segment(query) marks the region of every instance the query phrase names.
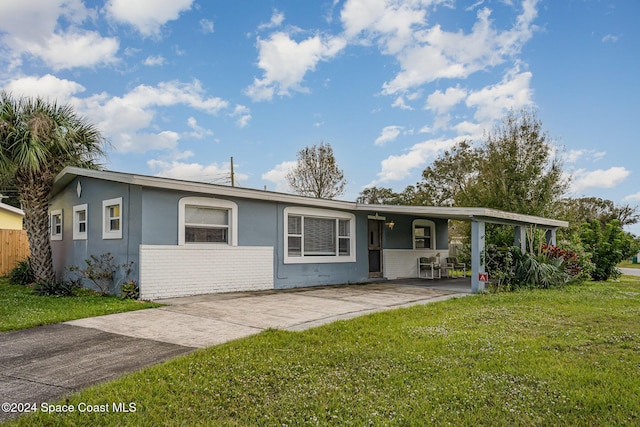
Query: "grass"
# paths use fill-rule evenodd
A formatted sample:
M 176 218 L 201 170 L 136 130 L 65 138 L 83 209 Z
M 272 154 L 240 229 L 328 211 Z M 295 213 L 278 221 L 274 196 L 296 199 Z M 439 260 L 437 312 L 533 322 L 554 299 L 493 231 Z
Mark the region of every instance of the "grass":
M 67 297 L 43 296 L 38 296 L 31 288 L 17 285 L 9 285 L 7 277 L 0 277 L 0 332 L 22 329 L 82 318 L 159 306 L 158 304 L 131 300 L 122 300 L 116 297 L 106 297 L 91 295 Z
M 640 264 L 636 263 L 635 264 L 628 260 L 626 260 L 617 265 L 619 266 L 617 267 L 624 268 L 631 268 L 640 269 Z
M 121 425 L 144 426 L 169 425 L 289 426 L 306 425 L 355 425 L 554 426 L 639 425 L 640 414 L 640 278 L 625 276 L 618 282 L 597 282 L 560 289 L 481 295 L 374 314 L 301 332 L 269 330 L 258 335 L 202 350 L 83 391 L 65 401 L 77 409 L 79 404 L 108 405 L 109 413 L 34 414 L 18 419 L 16 425 Z M 135 413 L 114 413 L 113 404 L 135 404 Z

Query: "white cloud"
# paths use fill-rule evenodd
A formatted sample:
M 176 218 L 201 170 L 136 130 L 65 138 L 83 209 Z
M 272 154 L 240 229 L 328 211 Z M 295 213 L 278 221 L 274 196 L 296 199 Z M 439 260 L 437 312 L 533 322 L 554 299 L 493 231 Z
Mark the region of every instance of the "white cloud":
M 208 129 L 202 127 L 198 125 L 197 120 L 193 117 L 189 117 L 187 120 L 187 126 L 193 131 L 189 133 L 188 136 L 198 139 L 202 139 L 206 136 L 211 136 L 215 133 Z
M 273 183 L 275 184 L 275 191 L 281 192 L 285 192 L 289 191 L 289 185 L 285 177 L 298 163 L 295 161 L 285 161 L 275 166 L 273 169 L 272 169 L 265 173 L 261 177 L 262 179 Z
M 426 104 L 427 109 L 434 111 L 438 114 L 444 114 L 457 104 L 466 98 L 468 90 L 462 89 L 458 86 L 447 88 L 445 92 L 438 90 L 428 96 Z
M 377 40 L 383 51 L 390 54 L 396 54 L 410 42 L 415 28 L 425 23 L 426 11 L 422 2 L 406 2 L 391 0 L 348 0 L 341 11 L 341 20 L 347 37 L 352 39 L 362 35 L 367 40 Z
M 156 56 L 151 55 L 153 56 L 149 56 L 143 61 L 144 65 L 149 66 L 160 66 L 165 64 L 166 60 L 163 56 L 159 55 L 154 55 Z
M 398 96 L 391 106 L 395 108 L 399 108 L 402 110 L 414 110 L 411 106 L 406 104 L 403 96 Z
M 146 164 L 155 172 L 155 176 L 167 177 L 170 178 L 219 184 L 228 185 L 231 183 L 231 174 L 230 163 L 226 162 L 221 164 L 215 163 L 204 165 L 196 162 L 192 163 L 151 159 Z M 237 170 L 234 166 L 234 176 L 236 181 L 248 180 L 248 175 L 236 172 Z
M 67 103 L 74 95 L 85 91 L 84 87 L 78 83 L 65 79 L 61 79 L 50 74 L 47 74 L 41 77 L 31 76 L 18 78 L 9 82 L 4 88 L 7 91 L 18 97 L 22 96 L 33 97 L 40 97 L 46 99 L 55 100 L 60 104 Z
M 116 55 L 119 48 L 119 40 L 113 37 L 102 37 L 98 32 L 78 28 L 79 24 L 94 16 L 95 12 L 86 8 L 80 0 L 55 0 L 44 2 L 33 0 L 27 0 L 18 2 L 0 2 L 0 46 L 6 47 L 5 60 L 10 64 L 9 68 L 19 66 L 24 55 L 31 55 L 41 60 L 55 70 L 67 69 L 77 67 L 91 67 L 113 63 L 117 60 Z M 64 21 L 67 27 L 62 29 L 58 21 Z
M 255 78 L 253 83 L 244 92 L 255 101 L 269 100 L 276 94 L 281 96 L 290 95 L 290 91 L 307 92 L 309 91 L 301 85 L 307 71 L 313 71 L 319 62 L 329 60 L 338 54 L 345 46 L 345 41 L 337 37 L 322 38 L 319 34 L 299 42 L 290 38 L 289 34 L 282 32 L 275 32 L 266 40 L 258 39 L 259 56 L 258 65 L 264 72 L 261 79 Z
M 41 43 L 57 29 L 59 17 L 63 17 L 72 24 L 78 24 L 92 16 L 93 12 L 84 6 L 82 0 L 48 0 L 44 2 L 40 0 L 22 0 L 18 1 L 6 1 L 0 2 L 0 32 L 4 32 L 11 38 L 32 42 Z M 32 25 L 35 21 L 39 25 Z
M 155 0 L 151 2 L 147 0 L 109 0 L 105 7 L 107 14 L 115 21 L 128 24 L 134 27 L 144 36 L 156 36 L 160 34 L 160 30 L 163 25 L 170 21 L 178 19 L 180 13 L 191 9 L 192 4 L 194 0 Z
M 614 43 L 618 41 L 619 37 L 615 35 L 609 34 L 607 34 L 600 40 L 604 43 L 611 42 L 609 43 Z
M 409 176 L 414 169 L 424 167 L 429 159 L 435 158 L 441 151 L 451 148 L 461 138 L 453 139 L 432 139 L 413 145 L 405 154 L 389 156 L 381 162 L 381 170 L 377 175 L 377 179 L 368 185 L 375 185 L 381 182 L 395 181 L 403 179 Z
M 530 87 L 530 83 L 532 76 L 532 72 L 518 72 L 517 68 L 507 73 L 501 82 L 470 93 L 467 98 L 466 105 L 471 108 L 477 108 L 473 118 L 481 122 L 487 122 L 499 119 L 507 110 L 512 109 L 517 110 L 532 104 L 532 91 Z
M 156 113 L 155 108 L 182 105 L 214 115 L 224 109 L 228 108 L 228 102 L 218 97 L 207 97 L 198 80 L 188 83 L 173 81 L 171 82 L 162 82 L 155 86 L 139 85 L 121 97 L 112 97 L 105 93 L 99 94 L 86 98 L 72 100 L 78 111 L 83 113 L 96 124 L 106 134 L 117 149 L 124 152 L 131 151 L 142 152 L 152 149 L 166 149 L 175 147 L 177 139 L 168 138 L 169 134 L 162 134 L 144 133 L 153 123 Z M 142 134 L 142 139 L 137 137 Z
M 213 33 L 214 31 L 214 25 L 213 21 L 206 19 L 201 19 L 199 22 L 201 31 L 205 34 Z
M 578 193 L 591 188 L 611 188 L 615 187 L 626 179 L 630 175 L 630 171 L 623 167 L 612 167 L 606 170 L 600 169 L 592 171 L 588 171 L 585 169 L 578 169 L 573 174 L 573 179 L 571 183 L 571 188 L 573 192 Z
M 283 13 L 276 10 L 275 9 L 270 20 L 268 23 L 260 24 L 258 27 L 259 30 L 276 28 L 280 26 L 281 26 L 284 21 L 285 17 Z
M 623 200 L 628 201 L 640 201 L 640 192 L 633 194 L 624 197 Z
M 250 120 L 251 120 L 252 116 L 249 108 L 243 105 L 237 104 L 230 116 L 236 118 L 236 125 L 241 128 L 248 126 Z
M 487 8 L 480 9 L 477 13 L 477 20 L 470 33 L 466 34 L 461 31 L 451 32 L 443 30 L 440 25 L 419 31 L 414 31 L 414 39 L 403 46 L 396 55 L 402 69 L 393 79 L 383 85 L 383 94 L 395 94 L 443 78 L 466 78 L 475 72 L 498 65 L 519 52 L 523 43 L 530 39 L 534 29 L 532 22 L 537 15 L 535 7 L 538 0 L 524 0 L 522 13 L 518 16 L 512 28 L 501 32 L 493 27 L 490 17 L 491 11 Z
M 583 157 L 588 156 L 593 162 L 597 161 L 601 159 L 606 155 L 606 151 L 597 151 L 592 149 L 586 150 L 588 149 L 571 149 L 565 156 L 565 161 L 571 164 L 575 163 Z
M 395 140 L 400 134 L 403 128 L 402 126 L 387 126 L 382 129 L 381 133 L 375 141 L 374 144 L 377 145 L 383 145 L 387 143 Z

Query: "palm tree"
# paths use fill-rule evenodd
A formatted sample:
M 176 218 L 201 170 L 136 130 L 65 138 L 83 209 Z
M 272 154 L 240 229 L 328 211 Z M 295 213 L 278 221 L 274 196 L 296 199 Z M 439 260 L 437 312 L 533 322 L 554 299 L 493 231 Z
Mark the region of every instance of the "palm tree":
M 65 166 L 76 166 L 88 168 L 99 168 L 97 162 L 104 154 L 105 141 L 95 126 L 76 114 L 70 105 L 62 105 L 40 98 L 14 98 L 3 90 L 0 94 L 0 181 L 13 180 L 18 192 L 25 215 L 25 222 L 31 253 L 32 268 L 37 282 L 51 281 L 55 279 L 49 236 L 48 198 L 56 176 Z

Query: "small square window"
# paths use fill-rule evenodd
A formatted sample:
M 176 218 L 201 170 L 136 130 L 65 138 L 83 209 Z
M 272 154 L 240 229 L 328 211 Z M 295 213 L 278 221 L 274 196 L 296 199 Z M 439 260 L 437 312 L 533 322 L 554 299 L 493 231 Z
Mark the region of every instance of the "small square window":
M 88 217 L 87 212 L 88 212 L 86 203 L 82 205 L 78 205 L 73 207 L 73 240 L 87 240 L 87 225 Z
M 63 214 L 62 210 L 55 210 L 50 212 L 50 236 L 51 240 L 63 240 Z
M 103 200 L 103 239 L 118 239 L 122 238 L 122 198 L 115 198 L 117 199 Z

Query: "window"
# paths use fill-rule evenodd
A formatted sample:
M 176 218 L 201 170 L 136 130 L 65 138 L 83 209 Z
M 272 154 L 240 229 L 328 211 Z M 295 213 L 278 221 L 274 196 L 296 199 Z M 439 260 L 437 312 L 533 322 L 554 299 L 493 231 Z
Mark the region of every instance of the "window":
M 122 197 L 113 199 L 102 201 L 103 209 L 103 239 L 122 239 Z
M 50 240 L 63 240 L 63 210 L 53 210 L 50 214 Z
M 344 212 L 307 208 L 290 207 L 285 209 L 284 215 L 286 223 L 284 240 L 285 244 L 285 263 L 318 263 L 341 262 L 355 262 L 355 216 Z
M 233 202 L 213 198 L 195 197 L 185 197 L 179 201 L 179 213 L 178 217 L 179 227 L 178 243 L 182 245 L 187 244 L 220 244 L 237 245 L 237 233 L 234 228 L 237 223 L 237 205 Z
M 422 219 L 418 219 L 413 221 L 413 231 L 414 249 L 436 249 L 435 240 L 435 223 L 432 221 Z
M 73 240 L 87 240 L 87 229 L 88 221 L 87 216 L 88 212 L 87 204 L 79 205 L 73 207 Z

